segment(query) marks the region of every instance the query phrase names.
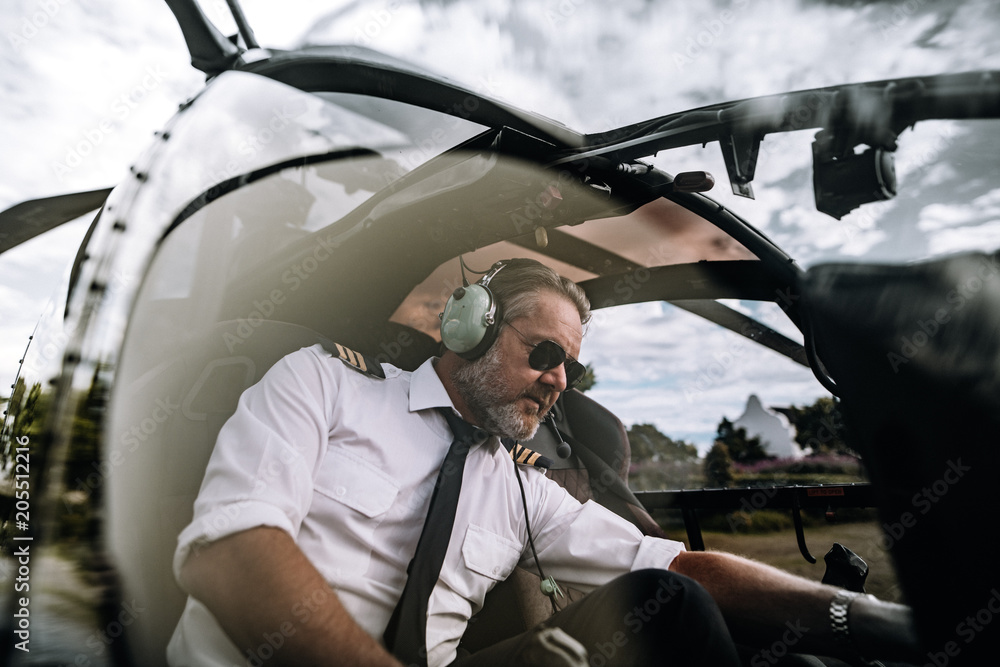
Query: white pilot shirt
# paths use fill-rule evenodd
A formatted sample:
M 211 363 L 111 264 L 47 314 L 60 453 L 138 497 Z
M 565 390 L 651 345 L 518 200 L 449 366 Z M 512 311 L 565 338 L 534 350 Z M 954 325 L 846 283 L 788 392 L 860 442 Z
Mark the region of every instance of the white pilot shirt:
M 180 533 L 174 560 L 175 577 L 193 547 L 252 527 L 271 526 L 286 530 L 331 586 L 358 624 L 379 641 L 405 584 L 407 564 L 413 557 L 438 471 L 453 438 L 445 418 L 434 408 L 453 406 L 429 359 L 412 374 L 383 363 L 386 379 L 368 377 L 317 345 L 287 355 L 241 397 L 237 410 L 221 430 L 196 502 L 192 523 Z M 512 460 L 495 436 L 469 450 L 453 532 L 439 580 L 429 600 L 426 642 L 430 667 L 450 664 L 470 617 L 480 609 L 486 592 L 520 564 L 536 572 L 527 542 L 525 518 Z M 582 504 L 537 469 L 521 467 L 535 546 L 546 573 L 581 590 L 592 589 L 627 571 L 652 567 L 667 568 L 684 544 L 643 536 L 636 527 L 593 501 Z M 167 651 L 171 665 L 233 666 L 247 660 L 203 605 L 190 598 Z M 290 622 L 304 621 L 311 605 L 305 599 L 301 608 L 291 610 Z

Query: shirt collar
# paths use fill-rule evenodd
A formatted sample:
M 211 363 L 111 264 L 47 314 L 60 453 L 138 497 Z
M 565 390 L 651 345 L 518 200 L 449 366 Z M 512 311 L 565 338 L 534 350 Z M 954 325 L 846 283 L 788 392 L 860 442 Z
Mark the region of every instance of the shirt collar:
M 414 371 L 411 377 L 409 393 L 409 408 L 411 412 L 442 407 L 454 408 L 453 404 L 433 365 L 436 358 L 432 357 L 424 362 L 421 366 Z
M 436 358 L 432 357 L 426 361 L 412 373 L 410 382 L 409 397 L 409 412 L 414 412 L 427 409 L 448 408 L 452 410 L 461 418 L 461 415 L 453 404 L 433 365 Z M 493 443 L 496 448 L 502 446 L 497 436 L 490 435 L 483 443 L 479 443 L 473 446 L 477 447 L 485 443 Z M 445 427 L 450 435 L 450 430 L 445 423 Z

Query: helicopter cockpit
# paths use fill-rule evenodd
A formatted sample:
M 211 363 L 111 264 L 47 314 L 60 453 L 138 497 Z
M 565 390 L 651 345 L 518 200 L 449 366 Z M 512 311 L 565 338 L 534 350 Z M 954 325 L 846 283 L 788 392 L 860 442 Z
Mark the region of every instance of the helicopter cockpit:
M 460 278 L 459 255 L 469 264 L 484 266 L 506 256 L 536 257 L 577 281 L 606 281 L 604 306 L 623 301 L 658 301 L 669 283 L 678 299 L 745 290 L 718 283 L 696 263 L 712 261 L 742 276 L 762 265 L 743 245 L 686 208 L 664 199 L 638 203 L 618 200 L 607 185 L 568 170 L 553 173 L 520 157 L 497 154 L 499 142 L 530 150 L 530 139 L 508 128 L 498 130 L 394 102 L 355 95 L 311 95 L 254 75 L 227 73 L 182 113 L 153 149 L 162 152 L 136 180 L 134 191 L 113 196 L 104 213 L 120 220 L 122 243 L 139 234 L 160 234 L 130 309 L 108 407 L 111 469 L 107 476 L 109 548 L 122 578 L 123 595 L 162 601 L 136 624 L 134 649 L 144 664 L 155 664 L 185 601 L 173 579 L 171 560 L 176 536 L 187 522 L 215 436 L 242 392 L 285 354 L 318 342 L 335 351 L 338 344 L 410 370 L 438 351 L 437 312 Z M 139 239 L 134 251 L 117 252 L 111 273 L 140 273 Z M 269 99 L 247 118 L 247 99 Z M 686 281 L 659 274 L 672 268 L 688 273 Z M 413 141 L 413 137 L 431 137 L 435 143 Z
M 589 448 L 588 433 L 609 445 L 558 457 L 551 475 L 576 493 L 604 502 L 649 534 L 667 533 L 703 550 L 701 516 L 745 509 L 789 510 L 799 559 L 813 563 L 801 517 L 880 506 L 885 527 L 912 504 L 905 491 L 939 474 L 952 449 L 920 449 L 921 461 L 901 472 L 880 459 L 880 437 L 892 443 L 894 456 L 909 456 L 910 442 L 895 442 L 871 413 L 935 412 L 917 395 L 894 403 L 887 397 L 899 387 L 868 381 L 896 330 L 861 357 L 865 337 L 849 328 L 884 311 L 899 326 L 931 322 L 938 296 L 894 299 L 849 288 L 906 286 L 910 275 L 892 269 L 857 279 L 844 266 L 805 271 L 781 248 L 725 205 L 703 195 L 716 181 L 707 170 L 666 174 L 650 157 L 658 151 L 719 141 L 730 187 L 747 197 L 764 135 L 818 128 L 812 162 L 816 207 L 838 219 L 859 205 L 895 195 L 891 158 L 898 132 L 924 118 L 994 118 L 1000 111 L 996 73 L 987 72 L 837 87 L 705 107 L 587 136 L 358 47 L 315 47 L 287 53 L 251 48 L 208 67 L 209 85 L 180 110 L 106 200 L 75 261 L 65 302 L 48 314 L 61 336 L 59 346 L 32 345 L 26 353 L 2 445 L 33 441 L 36 468 L 37 535 L 68 542 L 85 575 L 65 575 L 57 595 L 35 598 L 35 628 L 72 627 L 67 640 L 46 645 L 51 664 L 72 663 L 81 656 L 114 664 L 159 665 L 187 598 L 175 580 L 174 548 L 191 512 L 217 434 L 243 392 L 286 354 L 315 344 L 360 364 L 366 359 L 412 370 L 441 350 L 438 315 L 452 291 L 502 258 L 532 257 L 583 286 L 595 310 L 581 358 L 601 375 L 593 392 L 567 391 L 556 418 Z M 733 365 L 758 353 L 766 355 L 753 373 L 790 384 L 805 379 L 835 394 L 843 389 L 870 423 L 869 470 L 839 476 L 768 480 L 757 488 L 688 488 L 681 479 L 695 463 L 655 486 L 629 489 L 634 467 L 624 421 L 639 424 L 671 403 L 677 414 L 723 386 Z M 919 582 L 927 574 L 917 546 L 936 540 L 933 530 L 968 528 L 967 508 L 989 504 L 984 476 L 995 460 L 985 456 L 939 507 L 951 507 L 908 532 L 904 560 L 887 548 L 874 550 L 873 569 L 903 562 L 902 583 L 880 584 L 877 594 L 921 603 L 923 627 L 946 639 L 951 619 Z M 954 307 L 948 283 L 986 266 L 979 285 L 996 287 L 996 255 L 943 266 L 939 276 L 949 317 L 991 291 L 983 286 Z M 651 380 L 642 363 L 652 339 L 673 354 L 669 361 L 698 379 L 686 385 Z M 924 346 L 896 362 L 891 372 L 912 370 L 939 344 L 956 345 L 940 319 Z M 992 580 L 994 568 L 976 551 L 963 571 L 950 574 L 952 587 Z M 643 326 L 667 308 L 687 318 L 668 332 Z M 948 612 L 977 603 L 978 587 L 948 598 Z M 968 384 L 963 375 L 946 387 L 960 401 Z M 969 422 L 981 424 L 986 398 L 969 409 Z M 627 387 L 627 400 L 615 402 L 606 387 Z M 899 311 L 900 303 L 931 307 L 932 311 Z M 520 603 L 501 598 L 501 618 Z M 991 337 L 977 332 L 983 350 L 995 350 Z M 534 448 L 559 450 L 544 434 Z M 69 569 L 55 558 L 38 567 Z M 62 600 L 75 596 L 77 606 L 67 613 Z M 720 341 L 719 353 L 695 344 Z M 867 485 L 869 471 L 888 485 Z

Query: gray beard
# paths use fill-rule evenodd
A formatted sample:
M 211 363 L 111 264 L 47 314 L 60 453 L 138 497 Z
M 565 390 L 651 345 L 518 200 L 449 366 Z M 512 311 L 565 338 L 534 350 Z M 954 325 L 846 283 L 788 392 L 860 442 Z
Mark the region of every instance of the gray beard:
M 537 430 L 541 420 L 524 417 L 515 402 L 503 402 L 503 396 L 510 396 L 510 385 L 503 375 L 503 355 L 499 345 L 494 344 L 485 355 L 463 366 L 454 372 L 452 380 L 456 388 L 463 398 L 479 425 L 491 434 L 523 441 L 532 438 Z

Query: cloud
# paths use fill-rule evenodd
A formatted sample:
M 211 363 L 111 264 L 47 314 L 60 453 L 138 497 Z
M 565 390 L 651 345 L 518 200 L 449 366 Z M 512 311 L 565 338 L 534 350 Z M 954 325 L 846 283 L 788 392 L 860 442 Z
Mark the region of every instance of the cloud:
M 934 255 L 941 255 L 969 251 L 981 251 L 985 249 L 1000 249 L 1000 219 L 996 219 L 980 225 L 958 229 L 946 229 L 932 235 L 930 248 Z
M 597 384 L 589 395 L 616 414 L 627 424 L 652 423 L 669 436 L 692 441 L 704 451 L 710 446 L 717 425 L 723 415 L 733 419 L 741 415 L 749 394 L 756 393 L 768 404 L 807 404 L 827 393 L 805 368 L 736 334 L 666 304 L 648 303 L 617 307 L 599 312 L 584 344 L 582 360 L 596 367 Z M 770 306 L 748 303 L 734 304 L 746 314 L 756 315 L 795 336 L 794 325 L 779 323 L 784 314 L 763 315 Z
M 987 218 L 995 218 L 1000 216 L 1000 187 L 976 198 L 964 206 L 932 204 L 925 207 L 922 212 L 917 224 L 918 229 L 926 231 L 935 232 L 943 229 L 954 228 Z
M 294 4 L 244 0 L 243 5 L 262 43 L 287 48 L 306 33 L 311 20 L 327 16 L 330 24 L 309 34 L 312 39 L 372 46 L 584 131 L 604 130 L 700 105 L 803 88 L 885 78 L 1000 67 L 1000 53 L 994 48 L 1000 10 L 991 0 L 950 3 L 858 3 L 742 0 L 695 3 L 656 3 L 628 0 L 613 5 L 587 0 L 437 2 L 340 2 L 333 5 L 294 0 Z M 115 183 L 131 161 L 182 100 L 199 89 L 203 76 L 190 67 L 178 28 L 165 5 L 98 0 L 68 4 L 19 50 L 0 39 L 1 144 L 5 151 L 0 207 L 26 198 Z M 921 123 L 901 135 L 897 161 L 901 194 L 890 202 L 865 205 L 838 222 L 812 208 L 811 131 L 769 136 L 762 144 L 753 201 L 731 195 L 718 144 L 662 153 L 650 161 L 669 172 L 708 169 L 720 181 L 712 196 L 741 214 L 807 267 L 821 261 L 910 259 L 975 247 L 998 247 L 995 125 Z M 760 393 L 766 403 L 804 402 L 821 391 L 808 372 L 768 350 L 747 347 L 724 366 L 725 352 L 738 337 L 667 306 L 648 304 L 627 312 L 614 312 L 614 329 L 594 328 L 582 354 L 599 372 L 595 396 L 606 397 L 627 421 L 654 421 L 668 434 L 690 433 L 702 443 L 722 415 L 738 416 L 749 393 Z M 22 343 L 30 331 L 32 304 L 49 295 L 76 248 L 69 240 L 59 260 L 53 242 L 32 252 L 0 257 L 5 295 L 0 341 Z M 52 166 L 100 132 L 84 164 L 59 179 Z M 17 27 L 38 4 L 32 0 L 15 0 L 0 6 L 0 25 Z M 149 66 L 166 73 L 156 88 L 135 99 Z M 223 0 L 204 0 L 203 5 L 212 17 L 227 15 Z M 796 331 L 780 313 L 767 322 L 793 336 Z M 688 401 L 683 390 L 703 381 L 697 401 Z M 53 269 L 45 289 L 39 266 Z M 124 104 L 131 112 L 122 119 L 114 112 Z M 752 313 L 757 306 L 736 304 Z M 6 303 L 18 304 L 12 316 Z

